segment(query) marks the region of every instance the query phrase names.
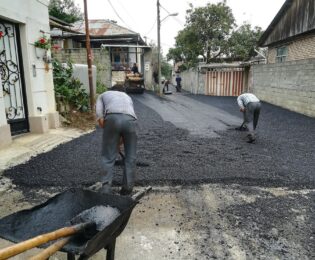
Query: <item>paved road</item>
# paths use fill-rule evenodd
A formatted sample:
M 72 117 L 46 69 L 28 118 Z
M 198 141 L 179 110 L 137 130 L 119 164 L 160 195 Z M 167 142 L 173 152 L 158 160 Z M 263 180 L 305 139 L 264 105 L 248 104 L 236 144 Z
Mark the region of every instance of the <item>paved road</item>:
M 232 125 L 240 124 L 240 118 L 230 114 L 227 112 L 210 104 L 206 104 L 196 101 L 185 95 L 179 94 L 168 95 L 164 96 L 164 100 L 158 99 L 156 97 L 149 94 L 145 94 L 142 96 L 134 96 L 134 99 L 142 103 L 146 106 L 152 109 L 161 116 L 164 121 L 170 122 L 179 128 L 187 129 L 191 135 L 202 137 L 218 137 L 217 131 L 223 131 Z
M 137 185 L 169 185 L 203 183 L 244 184 L 266 187 L 276 187 L 315 188 L 315 155 L 314 151 L 315 143 L 315 119 L 295 113 L 264 103 L 258 127 L 258 138 L 255 144 L 246 143 L 245 134 L 231 129 L 241 124 L 242 120 L 235 101 L 234 97 L 214 97 L 198 96 L 181 93 L 175 93 L 164 98 L 160 98 L 148 93 L 142 95 L 134 95 L 133 97 L 138 118 L 138 134 L 139 138 L 137 155 L 138 165 Z M 39 186 L 56 187 L 73 187 L 92 184 L 102 176 L 102 170 L 99 162 L 100 150 L 101 130 L 97 130 L 58 147 L 50 152 L 42 154 L 23 164 L 6 171 L 3 175 L 11 177 L 14 183 L 23 187 L 35 187 Z M 120 184 L 122 171 L 121 167 L 116 167 L 115 184 Z
M 137 189 L 150 184 L 154 190 L 137 205 L 125 230 L 117 241 L 117 259 L 148 259 L 205 259 L 315 259 L 314 245 L 315 179 L 314 135 L 315 119 L 307 117 L 264 103 L 258 128 L 258 139 L 256 144 L 247 144 L 241 133 L 230 129 L 241 123 L 241 115 L 238 110 L 234 97 L 211 97 L 190 95 L 186 93 L 176 93 L 161 99 L 149 93 L 132 96 L 139 119 L 138 133 L 139 137 L 137 177 Z M 91 184 L 99 179 L 102 173 L 99 162 L 101 130 L 98 130 L 61 145 L 53 150 L 33 158 L 29 161 L 5 171 L 4 175 L 12 180 L 16 188 L 3 193 L 0 199 L 2 216 L 26 207 L 25 202 L 42 201 L 53 193 L 68 188 Z M 120 185 L 122 169 L 118 166 L 115 173 L 115 185 Z M 9 242 L 0 240 L 0 247 Z M 104 259 L 103 254 L 92 259 Z

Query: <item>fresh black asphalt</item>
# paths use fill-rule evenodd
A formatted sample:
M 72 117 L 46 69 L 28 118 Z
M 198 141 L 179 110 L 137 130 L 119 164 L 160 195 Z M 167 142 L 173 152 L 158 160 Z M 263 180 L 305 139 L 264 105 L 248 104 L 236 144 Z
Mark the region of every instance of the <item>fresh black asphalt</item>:
M 190 185 L 204 183 L 238 184 L 268 187 L 315 188 L 315 119 L 263 102 L 258 128 L 258 138 L 255 144 L 248 144 L 244 138 L 244 134 L 233 129 L 238 125 L 231 125 L 229 130 L 218 132 L 219 138 L 207 138 L 190 135 L 187 130 L 175 127 L 172 123 L 164 121 L 157 112 L 140 102 L 145 95 L 133 97 L 138 120 L 137 178 L 136 185 L 140 186 L 151 185 Z M 98 181 L 102 175 L 102 169 L 100 165 L 101 137 L 101 128 L 57 147 L 51 151 L 38 155 L 25 163 L 6 170 L 3 175 L 13 180 L 14 184 L 23 189 L 44 189 L 49 187 L 62 188 L 89 186 Z M 238 117 L 242 123 L 241 114 L 238 110 L 235 97 L 215 97 L 183 93 L 182 95 L 191 99 L 191 105 L 196 107 L 200 104 L 212 106 Z M 115 166 L 116 172 L 113 184 L 119 186 L 122 176 L 122 166 Z M 168 101 L 163 100 L 165 106 Z

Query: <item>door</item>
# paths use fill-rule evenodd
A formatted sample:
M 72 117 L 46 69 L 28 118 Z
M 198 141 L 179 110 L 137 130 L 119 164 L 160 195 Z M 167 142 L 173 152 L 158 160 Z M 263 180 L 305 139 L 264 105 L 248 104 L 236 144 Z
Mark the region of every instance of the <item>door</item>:
M 11 134 L 14 135 L 26 132 L 29 130 L 29 126 L 27 117 L 26 102 L 26 98 L 24 84 L 21 54 L 20 51 L 19 33 L 17 25 L 0 19 L 0 73 L 2 81 L 2 86 L 5 106 L 5 111 L 7 120 L 11 128 Z
M 214 69 L 207 71 L 206 78 L 206 95 L 219 96 L 237 96 L 241 94 L 245 89 L 245 78 L 246 74 L 245 73 L 244 68 L 241 67 L 237 68 L 222 68 Z

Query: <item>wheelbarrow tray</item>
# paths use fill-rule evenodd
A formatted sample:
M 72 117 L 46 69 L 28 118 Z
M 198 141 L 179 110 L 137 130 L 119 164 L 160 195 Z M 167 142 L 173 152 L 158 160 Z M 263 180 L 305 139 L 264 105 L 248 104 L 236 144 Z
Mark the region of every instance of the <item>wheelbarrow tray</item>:
M 92 230 L 88 237 L 84 234 L 77 234 L 61 251 L 67 252 L 72 254 L 79 255 L 85 259 L 97 253 L 100 249 L 108 247 L 124 229 L 130 217 L 131 213 L 137 202 L 129 197 L 114 195 L 102 194 L 88 190 L 80 189 L 70 189 L 51 198 L 45 202 L 30 209 L 23 210 L 12 214 L 0 219 L 0 237 L 16 243 L 21 242 L 41 234 L 53 231 L 66 226 L 71 226 L 70 220 L 85 210 L 100 205 L 115 207 L 120 211 L 120 215 L 110 224 L 100 231 Z M 43 248 L 47 247 L 47 244 L 43 246 Z

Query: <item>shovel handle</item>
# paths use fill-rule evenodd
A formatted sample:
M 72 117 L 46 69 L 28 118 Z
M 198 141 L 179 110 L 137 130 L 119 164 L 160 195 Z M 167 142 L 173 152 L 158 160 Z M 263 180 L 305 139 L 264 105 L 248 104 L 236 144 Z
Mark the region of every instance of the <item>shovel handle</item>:
M 62 248 L 65 245 L 70 241 L 71 237 L 67 237 L 62 239 L 54 243 L 50 246 L 45 249 L 38 254 L 28 259 L 31 260 L 45 260 L 47 259 Z
M 138 201 L 148 192 L 153 188 L 150 186 L 146 187 L 143 191 L 140 191 L 132 196 L 132 199 L 137 202 Z
M 23 241 L 19 243 L 0 250 L 0 260 L 3 260 L 11 257 L 38 246 L 54 240 L 58 239 L 62 237 L 66 237 L 77 233 L 82 230 L 96 224 L 93 222 L 87 222 L 89 223 L 85 223 L 74 225 L 75 226 L 66 227 L 47 233 L 39 235 L 30 239 Z

